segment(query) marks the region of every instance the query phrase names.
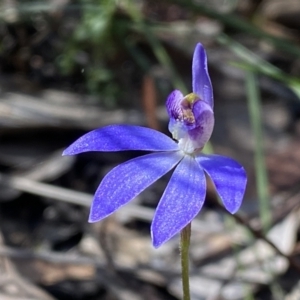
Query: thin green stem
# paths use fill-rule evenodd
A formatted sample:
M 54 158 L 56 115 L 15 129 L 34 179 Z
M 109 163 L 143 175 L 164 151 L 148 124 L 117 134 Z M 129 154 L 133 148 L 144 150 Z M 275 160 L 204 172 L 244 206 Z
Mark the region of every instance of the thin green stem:
M 190 296 L 189 279 L 189 249 L 190 243 L 191 227 L 191 223 L 189 223 L 181 232 L 181 240 L 180 245 L 181 257 L 182 277 L 183 296 L 183 300 L 191 300 Z
M 255 161 L 256 183 L 259 202 L 260 217 L 262 224 L 263 230 L 265 234 L 271 226 L 272 219 L 269 199 L 268 182 L 268 177 L 265 162 L 263 143 L 264 139 L 262 130 L 261 109 L 262 111 L 260 96 L 254 72 L 250 71 L 246 73 L 246 85 L 248 97 L 248 103 L 250 118 L 255 140 Z

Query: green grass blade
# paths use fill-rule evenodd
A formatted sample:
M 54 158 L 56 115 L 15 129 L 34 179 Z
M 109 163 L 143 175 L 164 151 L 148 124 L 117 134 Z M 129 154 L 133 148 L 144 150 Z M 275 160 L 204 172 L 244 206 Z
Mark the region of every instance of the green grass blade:
M 255 165 L 256 183 L 257 191 L 259 202 L 259 210 L 260 218 L 264 232 L 267 232 L 271 225 L 271 212 L 269 198 L 268 183 L 268 179 L 266 167 L 265 162 L 263 144 L 263 136 L 261 116 L 261 102 L 256 80 L 255 76 L 253 72 L 246 72 L 246 85 L 249 111 L 252 129 L 254 134 L 255 142 L 255 157 L 254 161 Z
M 243 62 L 233 63 L 235 66 L 249 71 L 250 70 L 255 73 L 259 73 L 267 76 L 279 81 L 283 83 L 291 89 L 298 97 L 300 100 L 300 82 L 299 78 L 290 75 L 258 56 L 248 49 L 239 43 L 233 40 L 229 37 L 223 34 L 217 39 L 221 44 L 226 46 L 234 52 L 239 58 L 243 60 Z

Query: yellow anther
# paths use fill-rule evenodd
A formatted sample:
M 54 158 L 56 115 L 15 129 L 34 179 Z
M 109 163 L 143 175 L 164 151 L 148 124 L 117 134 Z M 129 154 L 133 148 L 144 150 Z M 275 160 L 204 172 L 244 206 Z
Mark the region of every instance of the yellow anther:
M 195 122 L 195 118 L 192 110 L 193 106 L 193 105 L 197 100 L 201 100 L 200 99 L 198 95 L 194 93 L 190 93 L 184 97 L 181 103 L 182 110 L 182 114 L 183 120 L 191 124 Z
M 191 104 L 193 104 L 197 101 L 195 100 L 201 100 L 198 95 L 194 93 L 189 93 L 191 94 L 186 95 L 183 99 L 181 103 L 183 107 L 191 107 Z

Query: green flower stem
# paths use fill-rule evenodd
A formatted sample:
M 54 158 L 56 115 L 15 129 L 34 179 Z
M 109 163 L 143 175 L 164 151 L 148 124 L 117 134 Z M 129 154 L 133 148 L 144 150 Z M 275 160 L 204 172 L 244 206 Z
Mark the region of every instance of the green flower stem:
M 181 254 L 181 258 L 182 278 L 183 296 L 183 300 L 191 300 L 190 296 L 189 279 L 189 249 L 190 243 L 191 227 L 191 223 L 189 223 L 181 232 L 180 250 Z

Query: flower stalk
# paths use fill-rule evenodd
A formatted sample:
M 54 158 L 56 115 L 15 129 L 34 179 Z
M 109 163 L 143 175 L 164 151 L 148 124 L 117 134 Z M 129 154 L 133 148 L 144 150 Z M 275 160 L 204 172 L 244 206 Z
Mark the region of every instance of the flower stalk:
M 191 223 L 189 223 L 181 232 L 180 246 L 181 258 L 182 278 L 183 298 L 183 300 L 191 300 L 190 296 L 189 277 L 189 248 L 190 244 L 191 228 Z

